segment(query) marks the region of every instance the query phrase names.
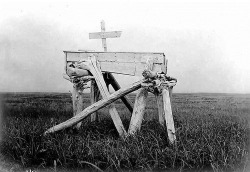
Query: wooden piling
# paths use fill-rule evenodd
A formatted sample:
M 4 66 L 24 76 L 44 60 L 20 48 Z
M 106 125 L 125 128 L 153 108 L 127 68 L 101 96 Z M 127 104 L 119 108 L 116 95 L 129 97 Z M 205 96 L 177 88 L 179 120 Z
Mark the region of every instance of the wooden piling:
M 163 98 L 162 94 L 156 93 L 155 92 L 155 96 L 158 110 L 158 117 L 160 125 L 164 126 L 165 125 L 165 121 L 164 118 L 165 120 L 164 111 L 163 102 Z
M 175 132 L 174 122 L 172 112 L 170 98 L 169 94 L 169 90 L 165 88 L 162 91 L 163 98 L 164 110 L 165 117 L 167 129 L 169 139 L 172 144 L 174 143 L 176 139 Z
M 82 94 L 83 89 L 81 88 L 75 83 L 73 86 L 72 96 L 73 108 L 73 116 L 75 116 L 79 113 L 84 109 L 83 102 L 83 92 Z M 81 126 L 81 122 L 79 122 L 74 128 L 78 130 L 79 130 Z
M 146 88 L 142 88 L 140 89 L 139 89 L 137 94 L 136 97 L 135 101 L 134 108 L 132 115 L 128 132 L 129 135 L 134 133 L 140 130 L 144 114 L 145 113 L 146 101 L 148 94 L 148 92 Z

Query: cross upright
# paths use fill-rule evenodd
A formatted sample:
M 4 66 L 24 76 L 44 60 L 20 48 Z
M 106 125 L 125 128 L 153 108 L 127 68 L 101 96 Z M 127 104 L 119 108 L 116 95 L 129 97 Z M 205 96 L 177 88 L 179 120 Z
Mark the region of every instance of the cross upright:
M 120 37 L 122 32 L 121 31 L 117 31 L 105 32 L 105 23 L 103 19 L 101 22 L 101 32 L 99 32 L 89 33 L 89 39 L 102 39 L 102 45 L 104 49 L 105 52 L 107 52 L 107 47 L 106 38 L 116 38 Z

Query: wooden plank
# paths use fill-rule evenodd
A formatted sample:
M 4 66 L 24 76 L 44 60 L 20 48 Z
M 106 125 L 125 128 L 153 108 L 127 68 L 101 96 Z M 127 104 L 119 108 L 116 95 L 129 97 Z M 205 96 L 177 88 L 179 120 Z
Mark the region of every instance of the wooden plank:
M 166 89 L 164 88 L 162 92 L 163 98 L 164 107 L 164 111 L 166 123 L 168 135 L 169 139 L 171 143 L 174 143 L 176 139 L 175 132 L 174 122 L 172 112 L 170 100 L 169 93 L 168 89 Z
M 162 68 L 161 66 L 164 62 L 165 57 L 163 53 L 112 53 L 107 53 L 103 52 L 99 53 L 88 52 L 75 53 L 70 52 L 68 53 L 67 54 L 67 61 L 74 62 L 81 60 L 87 60 L 90 55 L 94 55 L 99 62 L 101 67 L 102 72 L 109 72 L 113 73 L 129 75 L 134 76 L 141 76 L 141 74 L 144 69 L 144 67 L 146 63 L 146 58 L 150 57 L 154 58 L 155 70 L 157 72 L 162 72 Z
M 112 38 L 116 38 L 121 36 L 122 31 L 112 31 L 110 32 L 99 32 L 89 33 L 89 39 L 97 39 Z
M 135 62 L 137 62 L 146 63 L 146 62 L 148 58 L 152 58 L 153 62 L 157 64 L 159 64 L 157 63 L 161 64 L 165 61 L 164 60 L 165 57 L 163 53 L 134 53 L 135 58 Z
M 160 125 L 164 126 L 165 122 L 164 117 L 165 119 L 164 113 L 163 100 L 163 96 L 160 94 L 155 94 L 156 101 L 157 103 L 158 113 L 158 117 Z
M 85 109 L 81 112 L 75 116 L 71 118 L 66 121 L 59 124 L 48 129 L 44 134 L 44 135 L 58 131 L 59 131 L 72 126 L 76 124 L 81 121 L 89 115 L 104 107 L 105 107 L 111 103 L 112 103 L 118 99 L 140 88 L 141 87 L 141 83 L 145 81 L 146 80 L 142 80 L 137 82 L 136 82 L 129 86 L 129 87 L 122 89 L 119 90 L 110 95 L 104 99 L 101 100 L 93 104 Z
M 164 60 L 161 66 L 162 66 L 162 69 L 161 69 L 163 73 L 167 73 L 167 65 L 168 61 L 165 57 L 165 54 L 164 56 Z
M 93 79 L 91 82 L 91 93 L 90 91 L 91 104 L 93 104 L 97 102 L 98 100 L 99 95 L 100 93 L 97 86 L 95 81 Z M 98 120 L 98 115 L 96 111 L 95 113 L 91 114 L 91 122 L 93 122 L 97 120 Z
M 140 64 L 136 63 L 135 65 L 136 67 L 135 72 L 135 76 L 142 76 L 142 72 L 145 70 L 145 66 L 147 65 L 144 64 Z M 153 67 L 152 71 L 155 72 L 162 72 L 161 67 L 162 66 L 158 64 L 154 64 Z
M 103 52 L 105 53 L 97 53 L 93 55 L 96 56 L 96 57 L 98 61 L 103 61 L 107 62 L 111 61 L 120 62 L 129 62 L 134 63 L 135 61 L 135 57 L 134 53 L 121 53 L 109 52 L 111 53 L 107 52 Z
M 136 63 L 128 63 L 106 62 L 100 62 L 100 67 L 102 72 L 107 72 L 121 74 L 130 75 L 134 76 L 135 74 L 135 69 L 136 71 L 135 64 Z
M 106 40 L 105 38 L 102 38 L 102 45 L 104 49 L 104 51 L 107 51 L 107 47 Z M 104 32 L 105 32 L 105 23 L 103 19 L 101 22 L 101 31 Z
M 148 95 L 148 92 L 146 88 L 141 88 L 138 92 L 135 99 L 134 109 L 132 115 L 129 127 L 128 134 L 133 134 L 140 130 L 143 118 L 145 111 L 146 103 L 146 99 Z
M 135 76 L 142 76 L 142 73 L 145 69 L 145 64 L 141 63 L 129 63 L 111 62 L 99 62 L 100 66 L 102 72 L 108 72 L 112 73 L 128 75 Z M 162 68 L 161 65 L 157 64 L 154 64 L 153 72 L 162 72 Z M 80 69 L 74 69 L 75 73 L 80 74 L 76 76 L 85 76 L 86 74 L 87 73 Z M 67 70 L 67 73 L 69 76 L 72 72 L 68 72 L 70 70 Z
M 173 90 L 173 86 L 171 87 L 169 87 L 169 90 L 170 102 L 172 106 L 172 96 Z
M 146 53 L 128 52 L 70 52 L 64 51 L 67 55 L 67 61 L 71 61 L 88 60 L 88 57 L 92 55 L 96 57 L 97 61 L 101 62 L 103 61 L 107 61 L 126 62 L 131 62 L 146 63 L 146 61 L 148 57 L 152 57 L 155 59 L 154 62 L 154 63 L 159 64 L 165 63 L 164 62 L 165 57 L 163 53 Z
M 95 78 L 97 85 L 100 91 L 100 93 L 104 99 L 108 97 L 110 94 L 106 86 L 106 84 L 103 78 L 103 76 L 101 72 L 100 68 L 97 67 L 97 62 L 95 57 L 93 55 L 90 59 L 91 63 L 89 66 L 90 67 L 90 71 Z M 119 115 L 114 105 L 112 104 L 110 104 L 109 107 L 109 112 L 116 128 L 118 132 L 121 137 L 125 137 L 127 134 L 126 130 L 125 130 Z
M 119 84 L 115 78 L 111 73 L 108 73 L 108 78 L 110 83 L 116 92 L 117 91 L 122 88 L 120 86 Z M 122 97 L 121 98 L 121 99 L 125 105 L 131 113 L 133 112 L 133 108 L 130 101 L 128 100 L 126 96 Z

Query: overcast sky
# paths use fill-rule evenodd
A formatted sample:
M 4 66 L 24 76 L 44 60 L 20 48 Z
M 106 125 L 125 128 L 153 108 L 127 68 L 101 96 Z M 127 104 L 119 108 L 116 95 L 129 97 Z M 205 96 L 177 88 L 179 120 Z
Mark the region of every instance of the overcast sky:
M 108 51 L 164 52 L 168 60 L 168 74 L 177 78 L 178 82 L 174 92 L 203 92 L 236 93 L 250 93 L 250 4 L 246 1 L 158 1 L 154 0 L 150 1 L 98 1 L 94 0 L 86 1 L 35 1 L 9 1 L 0 1 L 0 91 L 39 91 L 68 92 L 72 85 L 61 77 L 64 72 L 64 57 L 63 50 L 89 50 L 102 51 L 101 40 L 88 40 L 88 32 L 100 32 L 100 20 L 105 20 L 107 31 L 122 31 L 122 37 L 115 39 L 107 39 Z M 123 86 L 140 78 L 121 77 L 116 76 Z

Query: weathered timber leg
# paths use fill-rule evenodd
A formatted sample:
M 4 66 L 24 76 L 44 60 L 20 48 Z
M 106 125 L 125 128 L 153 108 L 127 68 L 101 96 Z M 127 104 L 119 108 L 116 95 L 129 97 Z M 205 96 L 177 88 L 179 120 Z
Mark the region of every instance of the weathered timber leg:
M 89 65 L 90 71 L 95 78 L 97 85 L 100 91 L 101 96 L 102 94 L 103 99 L 106 99 L 110 94 L 107 87 L 100 69 L 100 67 L 97 67 L 97 62 L 94 56 L 93 56 L 90 58 L 91 64 Z M 109 107 L 109 112 L 116 128 L 118 132 L 121 137 L 125 137 L 127 134 L 127 133 L 123 125 L 120 117 L 113 103 Z
M 134 134 L 135 132 L 140 130 L 141 126 L 141 125 L 145 111 L 146 103 L 146 99 L 148 95 L 148 93 L 147 89 L 143 88 L 141 88 L 138 92 L 136 96 L 134 107 L 134 111 L 133 111 L 132 115 L 128 132 L 128 134 Z
M 90 95 L 91 99 L 91 104 L 93 104 L 98 101 L 98 98 L 100 93 L 97 86 L 96 82 L 93 80 L 91 82 L 91 91 Z M 91 122 L 93 122 L 97 120 L 98 120 L 98 115 L 96 111 L 95 113 L 91 114 Z
M 141 83 L 145 81 L 146 80 L 142 80 L 135 83 L 129 87 L 124 89 L 121 89 L 108 96 L 106 99 L 103 99 L 93 104 L 85 109 L 81 112 L 80 113 L 64 122 L 61 123 L 48 129 L 44 134 L 45 135 L 49 133 L 52 133 L 72 126 L 76 124 L 80 121 L 87 117 L 89 115 L 106 106 L 115 101 L 121 97 L 141 88 Z
M 171 105 L 172 103 L 172 96 L 173 90 L 173 86 L 169 87 L 169 94 Z
M 110 73 L 108 73 L 108 79 L 110 84 L 111 84 L 115 91 L 119 90 L 121 88 L 119 84 L 112 74 Z M 131 113 L 133 112 L 133 108 L 130 102 L 127 98 L 126 96 L 122 97 L 121 98 L 121 99 L 125 105 Z
M 103 77 L 106 84 L 107 89 L 109 92 L 109 87 L 110 83 L 108 73 L 106 71 L 104 74 L 103 72 Z
M 163 98 L 162 94 L 156 93 L 155 94 L 157 104 L 158 112 L 158 116 L 160 125 L 164 126 L 165 122 L 164 117 L 165 119 L 164 114 L 163 99 Z
M 167 129 L 169 139 L 171 143 L 174 143 L 176 139 L 175 132 L 174 122 L 172 112 L 170 99 L 169 94 L 169 90 L 165 88 L 163 88 L 162 93 L 163 96 L 164 110 L 165 117 Z
M 83 104 L 83 92 L 82 94 L 83 89 L 79 86 L 77 85 L 79 84 L 74 83 L 73 88 L 72 94 L 73 110 L 73 116 L 77 115 L 79 113 L 84 109 Z M 81 122 L 80 122 L 74 127 L 78 130 L 79 130 L 81 126 Z

